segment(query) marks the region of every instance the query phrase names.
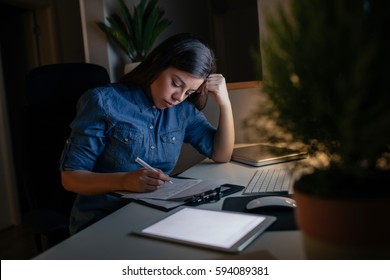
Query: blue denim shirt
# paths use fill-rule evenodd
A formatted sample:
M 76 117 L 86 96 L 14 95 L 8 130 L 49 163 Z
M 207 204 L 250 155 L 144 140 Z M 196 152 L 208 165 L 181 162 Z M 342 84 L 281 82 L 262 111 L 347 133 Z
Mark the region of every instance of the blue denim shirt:
M 60 162 L 60 170 L 85 170 L 97 172 L 114 172 L 133 171 L 143 167 L 134 161 L 136 157 L 140 157 L 154 167 L 162 170 L 169 175 L 175 166 L 183 143 L 189 143 L 201 153 L 207 157 L 211 157 L 213 146 L 213 140 L 216 129 L 208 122 L 203 113 L 197 110 L 191 103 L 186 101 L 167 109 L 161 110 L 154 107 L 152 102 L 141 89 L 131 90 L 125 85 L 119 83 L 87 91 L 80 99 L 77 106 L 77 116 L 71 124 L 72 131 L 65 145 Z M 108 194 L 88 196 L 80 195 L 76 198 L 71 215 L 71 232 L 73 233 L 81 229 L 123 206 L 126 202 L 114 195 Z

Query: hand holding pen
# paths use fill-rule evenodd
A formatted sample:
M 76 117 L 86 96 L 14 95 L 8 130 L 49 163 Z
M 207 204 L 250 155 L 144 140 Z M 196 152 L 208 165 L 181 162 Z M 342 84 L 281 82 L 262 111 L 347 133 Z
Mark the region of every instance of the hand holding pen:
M 145 168 L 149 170 L 155 171 L 160 173 L 161 172 L 151 166 L 147 163 L 138 157 L 137 157 L 135 161 L 139 164 Z M 173 184 L 172 180 L 167 180 L 167 182 L 170 182 L 168 183 Z

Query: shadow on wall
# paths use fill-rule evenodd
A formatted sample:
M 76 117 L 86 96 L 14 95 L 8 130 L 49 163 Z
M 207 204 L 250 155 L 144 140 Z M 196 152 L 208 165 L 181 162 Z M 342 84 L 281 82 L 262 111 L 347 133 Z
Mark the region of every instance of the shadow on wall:
M 268 111 L 271 105 L 270 101 L 265 93 L 259 88 L 248 88 L 242 89 L 229 90 L 229 95 L 232 105 L 235 129 L 235 144 L 264 142 L 285 141 L 289 140 L 289 136 L 282 131 L 268 116 Z M 217 126 L 218 122 L 218 109 L 213 99 L 210 97 L 204 112 L 213 125 Z
M 244 89 L 239 89 L 229 90 L 229 94 L 232 105 L 235 129 L 235 144 L 266 142 L 277 142 L 280 144 L 291 142 L 291 137 L 275 124 L 268 116 L 267 112 L 271 104 L 266 94 L 259 88 L 248 88 Z M 181 172 L 202 161 L 205 157 L 201 156 L 191 145 L 184 144 L 179 160 L 173 174 Z M 219 111 L 214 100 L 210 97 L 204 112 L 209 121 L 216 127 L 218 125 Z

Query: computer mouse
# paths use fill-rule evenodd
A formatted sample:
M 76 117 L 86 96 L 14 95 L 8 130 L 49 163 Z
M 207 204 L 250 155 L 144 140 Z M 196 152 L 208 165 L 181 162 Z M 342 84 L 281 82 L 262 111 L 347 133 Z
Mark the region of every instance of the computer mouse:
M 287 208 L 288 208 L 292 209 L 296 207 L 296 203 L 294 199 L 288 197 L 278 196 L 266 196 L 262 197 L 256 198 L 247 203 L 246 208 L 247 210 L 264 209 Z

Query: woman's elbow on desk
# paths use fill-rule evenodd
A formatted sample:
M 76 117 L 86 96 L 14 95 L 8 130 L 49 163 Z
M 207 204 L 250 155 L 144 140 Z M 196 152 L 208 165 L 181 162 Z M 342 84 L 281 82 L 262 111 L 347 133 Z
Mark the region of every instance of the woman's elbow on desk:
M 227 140 L 229 141 L 224 140 L 225 144 L 219 140 L 218 140 L 214 143 L 214 147 L 213 152 L 211 158 L 214 162 L 219 163 L 225 163 L 230 161 L 233 152 L 234 144 L 234 137 L 229 137 L 233 140 Z
M 219 163 L 225 163 L 230 161 L 231 159 L 232 152 L 228 153 L 222 155 L 219 155 L 213 154 L 211 158 L 214 162 Z
M 217 160 L 213 159 L 214 162 L 217 163 L 226 163 L 230 161 L 230 159 L 228 160 Z

